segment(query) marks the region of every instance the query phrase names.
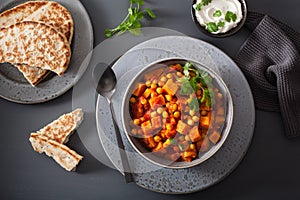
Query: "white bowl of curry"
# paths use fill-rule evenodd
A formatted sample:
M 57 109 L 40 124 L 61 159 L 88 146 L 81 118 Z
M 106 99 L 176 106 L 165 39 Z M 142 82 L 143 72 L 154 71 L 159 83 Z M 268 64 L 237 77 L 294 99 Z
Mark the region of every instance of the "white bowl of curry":
M 159 166 L 169 168 L 187 168 L 200 164 L 212 156 L 218 151 L 225 141 L 230 131 L 233 118 L 233 102 L 229 91 L 226 85 L 220 76 L 211 69 L 195 61 L 175 57 L 159 60 L 147 66 L 135 76 L 127 88 L 122 104 L 122 125 L 129 142 L 138 153 L 147 160 Z

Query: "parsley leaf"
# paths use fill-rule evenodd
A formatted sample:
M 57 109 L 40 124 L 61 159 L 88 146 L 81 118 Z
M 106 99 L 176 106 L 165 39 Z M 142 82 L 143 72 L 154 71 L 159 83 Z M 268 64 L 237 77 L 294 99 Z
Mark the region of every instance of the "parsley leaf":
M 219 27 L 224 27 L 225 26 L 225 22 L 221 21 L 219 21 L 217 25 Z
M 205 103 L 207 107 L 212 107 L 210 106 L 214 104 L 214 95 L 212 82 L 212 78 L 208 73 L 204 71 L 200 71 L 195 68 L 192 63 L 188 62 L 187 61 L 183 67 L 183 71 L 185 78 L 178 79 L 181 83 L 180 95 L 190 95 L 194 93 L 198 90 L 202 90 L 202 98 L 200 99 L 193 97 L 192 96 L 191 100 L 189 104 L 191 110 L 197 110 L 199 107 L 201 103 Z M 194 74 L 191 76 L 190 72 Z
M 234 23 L 236 21 L 237 17 L 237 15 L 230 11 L 227 11 L 225 15 L 225 19 L 227 22 L 231 22 L 231 19 Z
M 220 17 L 222 14 L 221 10 L 217 10 L 213 13 L 213 17 Z
M 120 35 L 128 31 L 135 35 L 139 35 L 141 31 L 140 29 L 141 27 L 142 26 L 140 22 L 144 17 L 146 15 L 153 19 L 156 18 L 156 17 L 152 10 L 145 8 L 144 10 L 140 10 L 140 6 L 144 5 L 144 0 L 129 0 L 130 4 L 127 15 L 121 23 L 116 27 L 112 29 L 106 29 L 104 33 L 107 38 L 111 37 L 116 34 Z
M 214 22 L 210 22 L 206 24 L 206 29 L 210 32 L 217 32 L 218 31 L 218 27 L 216 23 Z
M 190 110 L 194 110 L 195 112 L 198 108 L 199 110 L 200 104 L 199 106 L 199 102 L 197 98 L 192 98 L 189 105 L 190 106 Z
M 204 6 L 209 5 L 207 4 L 211 3 L 212 0 L 202 0 L 201 2 L 193 5 L 193 8 L 198 11 L 200 11 L 202 8 Z

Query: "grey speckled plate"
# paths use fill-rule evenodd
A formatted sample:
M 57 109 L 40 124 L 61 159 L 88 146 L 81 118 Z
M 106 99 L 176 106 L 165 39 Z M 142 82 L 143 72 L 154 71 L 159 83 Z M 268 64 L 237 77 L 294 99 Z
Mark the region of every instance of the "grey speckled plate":
M 238 67 L 227 55 L 217 48 L 203 41 L 185 36 L 167 36 L 149 40 L 136 46 L 121 57 L 116 63 L 113 68 L 117 75 L 118 83 L 116 93 L 113 98 L 115 113 L 121 113 L 121 101 L 124 96 L 125 89 L 132 78 L 142 67 L 155 60 L 175 56 L 179 56 L 192 59 L 211 67 L 221 76 L 229 89 L 233 99 L 234 107 L 234 116 L 232 128 L 226 141 L 217 153 L 202 164 L 186 169 L 169 169 L 157 167 L 144 159 L 135 152 L 124 134 L 122 136 L 128 155 L 132 171 L 136 174 L 134 176 L 136 184 L 142 187 L 156 192 L 176 194 L 190 193 L 202 190 L 211 186 L 221 181 L 234 170 L 245 155 L 252 139 L 255 121 L 255 112 L 252 94 L 248 84 L 245 78 Z M 110 115 L 105 99 L 99 95 L 98 97 L 96 113 L 98 133 L 103 147 L 108 156 L 117 169 L 122 172 L 122 167 L 116 144 L 116 139 L 112 131 L 112 123 L 106 120 Z M 118 117 L 118 122 L 121 128 L 120 115 Z M 132 66 L 139 66 L 134 68 Z
M 74 34 L 71 46 L 72 51 L 72 55 L 69 67 L 62 77 L 58 77 L 57 75 L 51 74 L 44 80 L 35 87 L 31 86 L 17 69 L 9 64 L 0 64 L 0 96 L 10 101 L 26 104 L 31 104 L 44 102 L 55 98 L 63 94 L 76 84 L 81 77 L 88 65 L 86 62 L 85 66 L 81 64 L 88 54 L 93 48 L 93 29 L 88 15 L 85 9 L 79 0 L 55 0 L 59 3 L 66 7 L 71 12 L 74 23 Z M 26 2 L 25 0 L 0 0 L 0 12 L 1 12 L 19 4 Z

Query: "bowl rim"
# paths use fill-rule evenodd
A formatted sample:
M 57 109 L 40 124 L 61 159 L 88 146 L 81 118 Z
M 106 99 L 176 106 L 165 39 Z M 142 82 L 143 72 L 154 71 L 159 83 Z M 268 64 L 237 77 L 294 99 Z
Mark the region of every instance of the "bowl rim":
M 224 33 L 220 33 L 216 34 L 211 33 L 206 30 L 205 27 L 201 26 L 201 24 L 199 23 L 195 14 L 195 10 L 193 7 L 197 0 L 193 0 L 193 2 L 191 8 L 191 13 L 193 21 L 196 25 L 199 30 L 206 35 L 212 37 L 219 38 L 223 38 L 231 36 L 238 32 L 243 26 L 245 23 L 247 16 L 248 9 L 247 8 L 246 0 L 238 0 L 241 4 L 242 9 L 243 17 L 236 27 L 235 27 Z
M 223 145 L 227 138 L 231 130 L 233 119 L 234 110 L 233 105 L 233 100 L 229 90 L 227 86 L 223 80 L 220 75 L 217 74 L 214 70 L 199 62 L 193 59 L 182 57 L 174 56 L 176 57 L 170 57 L 166 58 L 158 59 L 148 64 L 133 77 L 127 86 L 122 100 L 121 109 L 121 120 L 123 131 L 130 144 L 137 153 L 145 159 L 155 165 L 166 168 L 173 169 L 184 169 L 192 167 L 198 165 L 202 163 L 213 156 Z M 148 69 L 152 66 L 164 62 L 171 61 L 173 60 L 178 60 L 187 62 L 188 61 L 194 64 L 196 68 L 200 66 L 211 74 L 219 81 L 226 93 L 228 101 L 227 100 L 228 115 L 228 119 L 226 116 L 227 126 L 224 128 L 222 136 L 220 141 L 201 156 L 191 162 L 182 162 L 170 161 L 170 165 L 165 164 L 157 162 L 153 160 L 144 154 L 136 145 L 132 140 L 132 136 L 128 133 L 126 126 L 125 119 L 125 105 L 127 105 L 129 99 L 128 98 L 131 92 L 130 90 L 133 85 L 138 78 Z M 177 165 L 171 165 L 174 163 L 187 163 L 181 166 Z

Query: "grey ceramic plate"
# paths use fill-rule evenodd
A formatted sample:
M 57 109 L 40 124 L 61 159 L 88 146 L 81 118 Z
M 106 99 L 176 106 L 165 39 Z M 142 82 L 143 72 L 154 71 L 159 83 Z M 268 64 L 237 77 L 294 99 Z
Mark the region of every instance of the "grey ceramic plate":
M 88 65 L 86 62 L 85 66 L 81 64 L 88 54 L 93 48 L 93 29 L 88 15 L 85 9 L 79 0 L 55 0 L 59 3 L 66 7 L 71 12 L 74 23 L 74 34 L 71 46 L 72 51 L 72 55 L 69 67 L 62 77 L 58 77 L 57 75 L 51 74 L 44 80 L 35 87 L 32 87 L 18 70 L 9 64 L 0 64 L 0 96 L 6 99 L 14 102 L 28 104 L 39 103 L 51 100 L 63 94 L 76 84 L 81 77 Z M 26 2 L 25 0 L 0 0 L 0 12 L 1 12 L 19 4 Z
M 113 68 L 117 75 L 118 80 L 117 91 L 113 98 L 115 113 L 121 113 L 121 108 L 120 103 L 124 95 L 125 89 L 132 78 L 141 68 L 156 59 L 175 56 L 179 56 L 192 59 L 211 67 L 221 76 L 229 89 L 233 99 L 234 107 L 234 116 L 232 128 L 226 141 L 217 153 L 202 164 L 186 169 L 169 169 L 157 167 L 144 159 L 134 151 L 124 134 L 122 136 L 132 169 L 135 173 L 134 177 L 136 184 L 144 188 L 158 192 L 175 194 L 196 192 L 209 187 L 221 181 L 234 170 L 245 155 L 252 139 L 255 120 L 255 113 L 254 104 L 251 91 L 245 78 L 237 66 L 227 55 L 217 48 L 201 40 L 183 36 L 169 36 L 152 39 L 136 46 L 119 59 Z M 107 120 L 102 120 L 110 117 L 108 107 L 103 98 L 99 96 L 98 98 L 96 114 L 99 136 L 104 149 L 113 164 L 121 171 L 120 157 L 116 148 L 116 139 L 112 131 L 112 124 Z M 119 125 L 121 125 L 120 116 L 118 116 Z M 139 66 L 134 68 L 131 66 Z

